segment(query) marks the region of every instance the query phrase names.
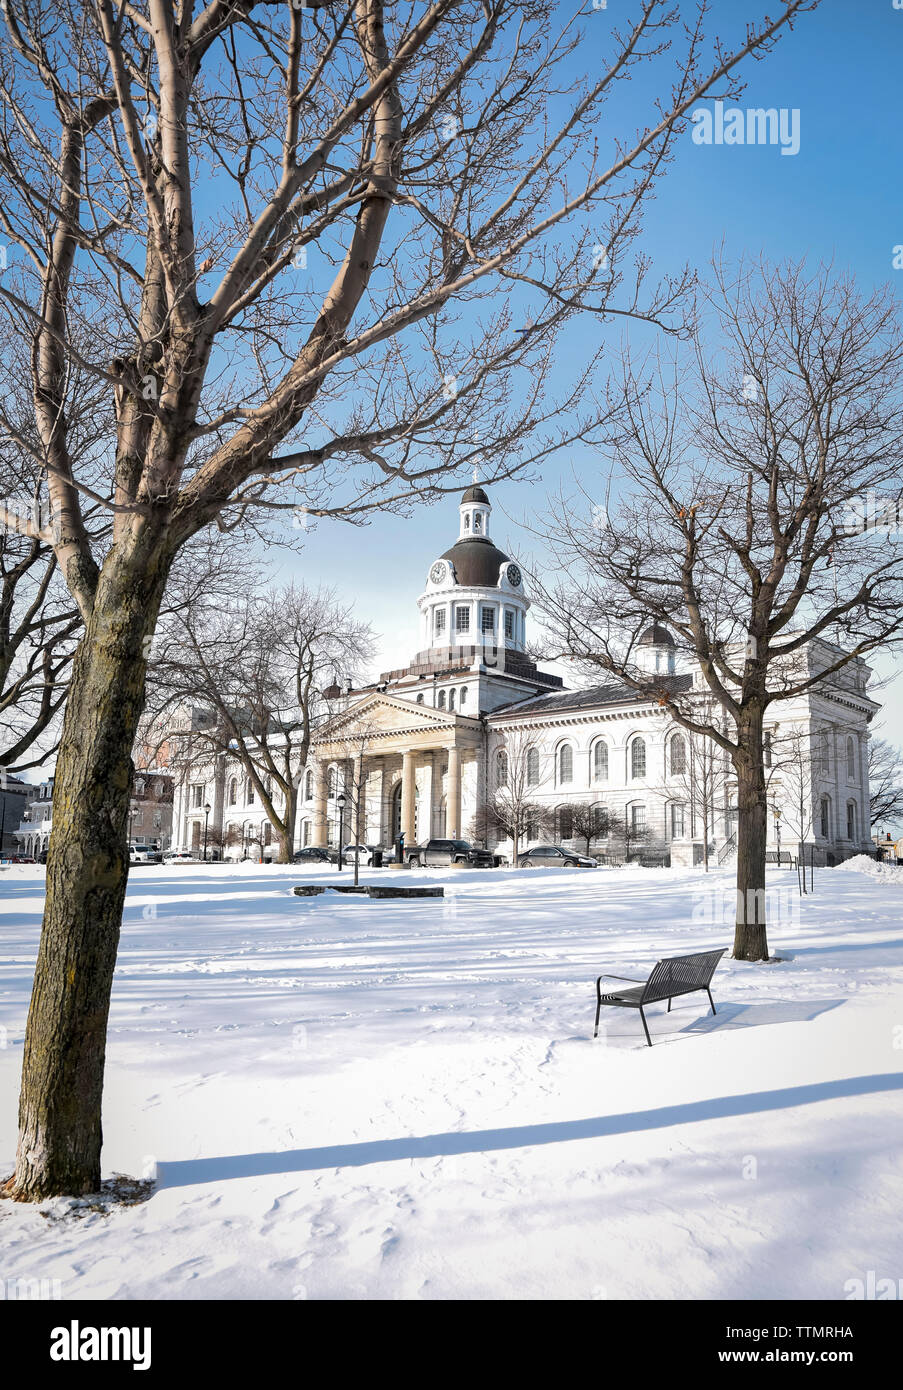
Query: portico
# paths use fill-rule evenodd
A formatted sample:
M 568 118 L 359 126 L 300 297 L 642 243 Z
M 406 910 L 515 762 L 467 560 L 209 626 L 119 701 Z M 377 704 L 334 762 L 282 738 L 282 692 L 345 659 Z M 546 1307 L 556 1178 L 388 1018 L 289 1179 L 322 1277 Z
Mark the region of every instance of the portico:
M 359 834 L 366 842 L 389 844 L 402 832 L 409 845 L 436 835 L 464 836 L 467 828 L 461 823 L 465 801 L 473 802 L 482 768 L 483 730 L 480 720 L 382 693 L 371 694 L 346 708 L 318 730 L 308 758 L 314 772 L 311 844 L 323 846 L 336 837 L 336 798 L 344 791 L 346 840 L 354 841 Z

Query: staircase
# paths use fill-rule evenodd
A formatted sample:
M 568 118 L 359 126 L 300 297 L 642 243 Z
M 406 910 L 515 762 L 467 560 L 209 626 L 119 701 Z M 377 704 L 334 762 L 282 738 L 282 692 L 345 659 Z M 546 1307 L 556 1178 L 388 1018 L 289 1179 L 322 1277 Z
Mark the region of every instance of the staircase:
M 717 862 L 719 867 L 722 867 L 736 855 L 737 851 L 737 837 L 735 831 L 730 836 L 717 851 Z

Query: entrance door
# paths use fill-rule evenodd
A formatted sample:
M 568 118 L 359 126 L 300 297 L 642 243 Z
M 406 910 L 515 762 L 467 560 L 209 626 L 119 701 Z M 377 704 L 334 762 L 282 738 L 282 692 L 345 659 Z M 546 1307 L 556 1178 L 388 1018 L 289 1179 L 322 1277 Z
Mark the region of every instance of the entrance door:
M 397 840 L 401 832 L 402 824 L 401 816 L 402 784 L 400 780 L 392 792 L 391 815 L 390 821 L 392 830 L 392 839 L 393 843 Z M 414 804 L 414 842 L 418 843 L 418 800 L 415 793 Z

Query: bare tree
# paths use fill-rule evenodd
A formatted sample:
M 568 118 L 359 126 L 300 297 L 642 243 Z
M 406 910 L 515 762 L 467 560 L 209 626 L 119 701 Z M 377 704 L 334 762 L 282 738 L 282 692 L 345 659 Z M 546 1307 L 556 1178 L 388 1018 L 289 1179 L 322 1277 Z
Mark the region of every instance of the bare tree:
M 740 274 L 732 282 L 718 266 L 710 306 L 725 342 L 718 353 L 707 353 L 700 331 L 692 367 L 639 374 L 627 364 L 619 402 L 623 430 L 612 446 L 628 480 L 621 505 L 601 523 L 562 507 L 556 545 L 566 577 L 544 600 L 571 655 L 616 674 L 631 688 L 664 708 L 689 732 L 709 737 L 730 756 L 737 785 L 738 825 L 736 959 L 768 958 L 764 892 L 767 815 L 762 723 L 769 706 L 818 690 L 857 686 L 857 659 L 899 638 L 903 616 L 903 548 L 900 535 L 879 534 L 862 507 L 868 496 L 898 491 L 903 452 L 903 395 L 899 386 L 903 346 L 897 309 L 883 290 L 863 299 L 849 281 L 797 266 L 762 267 L 759 273 Z M 667 624 L 678 636 L 679 655 L 701 678 L 730 723 L 704 719 L 696 708 L 690 676 L 648 670 L 640 640 L 651 623 Z
M 868 771 L 871 808 L 870 815 L 870 826 L 875 827 L 903 820 L 903 753 L 886 739 L 871 739 L 868 745 Z
M 602 349 L 550 400 L 547 369 L 557 340 L 576 314 L 639 316 L 679 333 L 690 274 L 649 289 L 644 259 L 630 285 L 625 260 L 647 198 L 698 100 L 737 91 L 734 75 L 745 56 L 761 56 L 812 0 L 782 0 L 774 16 L 738 17 L 734 40 L 706 39 L 707 3 L 688 22 L 671 0 L 637 0 L 633 21 L 607 33 L 609 53 L 589 81 L 571 75 L 582 35 L 576 16 L 535 0 L 437 0 L 417 10 L 366 0 L 315 7 L 253 0 L 211 0 L 200 10 L 182 0 L 4 0 L 5 44 L 0 59 L 0 227 L 17 254 L 0 283 L 10 328 L 30 337 L 37 464 L 46 472 L 57 561 L 86 626 L 72 673 L 57 771 L 58 805 L 48 863 L 46 910 L 26 1039 L 14 1197 L 25 1200 L 95 1190 L 100 1180 L 100 1119 L 106 1020 L 125 889 L 130 754 L 144 698 L 146 656 L 175 554 L 209 524 L 227 528 L 252 506 L 358 519 L 453 487 L 478 450 L 489 483 L 597 431 L 598 411 L 580 409 Z M 78 476 L 68 438 L 66 398 L 76 364 L 102 382 L 115 410 L 101 483 Z M 643 64 L 653 69 L 651 106 L 628 116 L 629 137 L 608 118 L 607 101 Z M 94 542 L 84 519 L 88 501 L 106 507 L 112 523 L 107 544 Z
M 181 744 L 183 760 L 215 761 L 219 756 L 239 765 L 251 783 L 279 841 L 279 862 L 290 863 L 295 840 L 299 778 L 307 760 L 313 730 L 329 713 L 323 691 L 338 681 L 348 683 L 358 678 L 374 650 L 371 632 L 330 589 L 311 590 L 301 583 L 271 590 L 260 588 L 224 604 L 220 575 L 215 588 L 194 582 L 192 595 L 177 607 L 156 640 L 149 669 L 148 719 L 171 744 Z M 208 711 L 212 717 L 201 725 L 189 723 L 180 731 L 173 726 L 174 713 L 195 706 Z
M 808 730 L 791 728 L 785 731 L 777 729 L 772 733 L 770 744 L 771 767 L 766 769 L 766 780 L 773 808 L 779 810 L 781 823 L 797 841 L 801 849 L 813 835 L 814 787 L 817 764 L 817 754 L 813 748 L 812 735 Z
M 704 872 L 708 872 L 710 855 L 719 814 L 724 815 L 732 787 L 731 764 L 723 748 L 706 735 L 687 732 L 681 734 L 682 744 L 678 747 L 672 738 L 668 745 L 668 778 L 660 789 L 667 802 L 673 801 L 675 789 L 684 800 L 691 839 L 701 836 Z M 729 727 L 726 716 L 709 695 L 700 695 L 693 704 L 696 717 L 708 723 L 717 723 L 725 732 Z
M 52 542 L 54 528 L 45 472 L 35 461 L 37 439 L 30 385 L 30 342 L 8 331 L 3 336 L 4 393 L 0 416 L 0 767 L 21 772 L 39 765 L 55 754 L 72 661 L 82 626 L 81 614 L 60 573 Z M 96 450 L 110 424 L 110 412 L 96 381 L 78 369 L 69 384 L 66 403 L 70 453 L 88 477 L 97 472 Z M 97 506 L 86 506 L 86 525 L 104 527 L 108 519 Z
M 554 815 L 545 804 L 537 799 L 537 789 L 546 776 L 547 758 L 528 730 L 514 728 L 506 731 L 503 744 L 495 749 L 492 764 L 488 771 L 488 794 L 480 807 L 474 820 L 473 835 L 479 841 L 512 839 L 513 863 L 517 863 L 521 841 L 550 833 L 554 822 Z
M 592 841 L 609 837 L 616 824 L 616 818 L 604 807 L 587 802 L 576 802 L 571 805 L 573 838 L 584 841 L 587 856 L 589 856 Z

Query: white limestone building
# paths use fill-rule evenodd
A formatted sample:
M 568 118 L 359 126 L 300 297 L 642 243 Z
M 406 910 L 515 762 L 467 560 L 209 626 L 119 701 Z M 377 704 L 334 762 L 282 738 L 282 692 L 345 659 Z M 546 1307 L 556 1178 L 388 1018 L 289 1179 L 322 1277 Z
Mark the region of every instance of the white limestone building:
M 594 688 L 568 692 L 560 677 L 541 670 L 526 649 L 529 602 L 521 569 L 490 538 L 491 503 L 483 488 L 473 485 L 462 494 L 456 542 L 429 564 L 425 588 L 419 597 L 420 648 L 408 666 L 387 672 L 369 687 L 335 694 L 332 717 L 315 732 L 308 765 L 297 770 L 301 791 L 295 846 L 338 843 L 338 795 L 348 797 L 343 839 L 390 847 L 401 831 L 409 845 L 434 837 L 471 837 L 497 786 L 514 778 L 515 766 L 548 819 L 540 838 L 581 848 L 575 837 L 575 808 L 593 807 L 601 831 L 609 820 L 629 826 L 628 833 L 591 836 L 590 850 L 596 855 L 633 853 L 679 864 L 701 863 L 707 843 L 710 859 L 726 863 L 735 843 L 734 797 L 729 766 L 697 745 L 659 702 L 646 700 L 612 679 Z M 879 707 L 867 694 L 869 667 L 857 659 L 824 689 L 769 707 L 769 846 L 795 851 L 803 843 L 813 847 L 817 862 L 834 862 L 870 847 L 867 757 L 868 727 Z M 175 791 L 173 846 L 200 850 L 205 823 L 214 829 L 227 857 L 273 857 L 275 836 L 241 768 L 222 755 L 212 763 L 189 766 Z M 663 626 L 652 624 L 641 640 L 642 662 L 675 692 L 705 701 L 710 698 L 700 673 L 676 668 L 674 636 Z M 808 644 L 803 658 L 813 672 L 826 666 L 832 648 L 819 641 Z

